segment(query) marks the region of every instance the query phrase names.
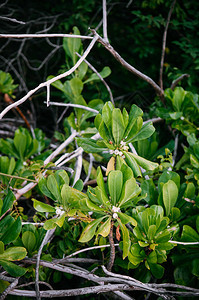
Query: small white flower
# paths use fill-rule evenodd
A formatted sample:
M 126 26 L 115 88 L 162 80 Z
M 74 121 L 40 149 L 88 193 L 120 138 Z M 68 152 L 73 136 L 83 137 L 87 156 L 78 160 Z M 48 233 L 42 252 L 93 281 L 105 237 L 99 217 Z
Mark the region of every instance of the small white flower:
M 116 155 L 118 155 L 120 151 L 117 149 L 114 151 L 115 156 Z
M 116 212 L 120 212 L 120 208 L 118 207 L 113 206 L 112 208 L 112 212 L 115 213 Z
M 124 146 L 123 149 L 124 151 L 128 151 L 129 147 L 128 146 Z
M 115 152 L 113 150 L 109 150 L 109 152 L 111 155 Z
M 122 156 L 123 154 L 120 150 L 119 152 L 119 156 Z
M 182 116 L 179 118 L 182 120 L 184 120 L 184 117 Z
M 145 243 L 148 243 L 146 240 Z
M 59 207 L 55 207 L 56 211 L 56 213 L 59 217 L 60 216 L 63 214 L 64 214 L 65 211 L 61 208 Z
M 27 166 L 27 162 L 24 161 L 23 164 L 25 166 Z
M 118 218 L 118 214 L 116 213 L 114 213 L 113 216 L 114 219 L 117 219 Z
M 122 155 L 122 158 L 125 159 L 125 155 Z
M 122 141 L 119 143 L 123 146 L 127 145 L 126 144 L 126 142 Z

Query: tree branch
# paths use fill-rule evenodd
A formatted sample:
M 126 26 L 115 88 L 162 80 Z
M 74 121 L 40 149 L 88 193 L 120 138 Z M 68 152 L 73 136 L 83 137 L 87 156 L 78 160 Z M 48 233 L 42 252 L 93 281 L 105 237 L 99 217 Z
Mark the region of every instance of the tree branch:
M 164 92 L 152 79 L 135 68 L 127 62 L 120 56 L 118 52 L 116 52 L 114 48 L 107 42 L 101 37 L 99 35 L 94 29 L 91 29 L 92 33 L 98 38 L 98 42 L 102 44 L 115 58 L 115 59 L 123 65 L 123 67 L 137 76 L 150 84 L 155 90 L 157 94 L 157 95 L 161 96 L 165 93 Z
M 185 78 L 187 78 L 191 76 L 188 74 L 182 74 L 182 75 L 172 82 L 171 86 L 170 87 L 173 91 L 174 89 L 180 81 L 184 79 Z
M 41 88 L 49 85 L 56 81 L 65 77 L 73 73 L 79 66 L 89 53 L 94 45 L 98 38 L 99 37 L 95 36 L 87 48 L 83 55 L 71 69 L 47 81 L 40 84 L 34 89 L 33 89 L 27 93 L 24 97 L 12 104 L 7 107 L 2 111 L 0 115 L 0 119 L 11 109 L 14 107 L 16 107 L 23 103 L 31 96 L 37 91 Z
M 174 0 L 169 11 L 166 24 L 163 36 L 162 47 L 162 52 L 160 66 L 160 71 L 159 82 L 161 90 L 163 90 L 163 73 L 164 59 L 165 55 L 166 41 L 168 28 L 170 21 L 171 17 L 176 1 L 177 0 Z
M 49 38 L 60 37 L 64 38 L 65 37 L 74 38 L 89 39 L 93 39 L 93 37 L 81 35 L 67 34 L 48 34 L 44 33 L 46 34 L 0 34 L 0 38 L 15 38 L 19 39 L 28 38 Z
M 106 4 L 106 0 L 103 0 L 103 35 L 104 41 L 108 43 L 107 27 L 107 13 Z

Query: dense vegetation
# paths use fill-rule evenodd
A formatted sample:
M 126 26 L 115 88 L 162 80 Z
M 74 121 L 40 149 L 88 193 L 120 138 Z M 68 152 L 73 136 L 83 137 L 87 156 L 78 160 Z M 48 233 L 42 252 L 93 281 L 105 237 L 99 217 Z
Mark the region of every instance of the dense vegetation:
M 108 40 L 100 38 L 106 33 L 102 20 L 102 1 L 37 1 L 10 1 L 2 4 L 1 34 L 66 33 L 93 37 L 91 39 L 64 37 L 23 38 L 9 37 L 1 38 L 0 71 L 0 285 L 0 299 L 58 298 L 63 297 L 94 299 L 144 299 L 194 299 L 198 296 L 199 260 L 199 107 L 197 71 L 199 67 L 198 1 L 166 1 L 162 0 L 107 2 Z M 95 38 L 99 38 L 86 58 L 71 74 L 62 75 L 76 65 Z M 17 101 L 26 97 L 21 105 Z M 162 71 L 160 62 L 162 56 Z

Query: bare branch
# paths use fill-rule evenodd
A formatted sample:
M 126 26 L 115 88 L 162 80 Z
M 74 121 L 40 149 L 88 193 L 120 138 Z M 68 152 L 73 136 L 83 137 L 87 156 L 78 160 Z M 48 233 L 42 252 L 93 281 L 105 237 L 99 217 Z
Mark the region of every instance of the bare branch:
M 0 16 L 0 19 L 13 22 L 16 23 L 23 24 L 27 24 L 25 22 L 14 19 L 16 18 L 3 17 L 5 16 Z
M 101 37 L 99 35 L 94 29 L 91 29 L 92 33 L 98 38 L 98 42 L 102 44 L 115 58 L 115 59 L 123 65 L 127 70 L 131 72 L 137 76 L 150 84 L 155 90 L 158 95 L 162 96 L 164 93 L 164 91 L 149 77 L 138 70 L 132 66 L 121 57 L 118 52 L 116 52 L 114 48 Z
M 108 271 L 111 271 L 114 264 L 115 256 L 115 248 L 113 236 L 113 229 L 114 223 L 115 222 L 111 221 L 111 227 L 109 235 L 108 234 L 110 247 L 111 252 L 110 250 L 110 255 L 107 267 Z
M 35 287 L 37 300 L 40 300 L 41 299 L 39 287 L 39 270 L 40 258 L 43 248 L 48 242 L 49 240 L 52 236 L 53 235 L 56 228 L 55 229 L 49 230 L 47 231 L 45 236 L 41 244 L 37 254 L 37 257 L 35 271 Z
M 74 187 L 74 186 L 76 183 L 80 178 L 82 169 L 82 165 L 83 159 L 82 157 L 83 149 L 80 150 L 82 150 L 80 154 L 78 155 L 75 166 L 75 175 L 72 187 Z
M 90 152 L 89 155 L 90 160 L 89 165 L 88 174 L 83 183 L 85 186 L 86 182 L 88 182 L 88 180 L 89 180 L 93 165 L 94 157 Z
M 51 102 L 50 100 L 49 105 L 59 106 L 66 107 L 73 107 L 83 109 L 87 111 L 93 112 L 93 113 L 97 114 L 100 112 L 96 110 L 89 107 L 87 107 L 83 105 L 68 103 Z M 48 102 L 43 102 L 46 103 Z
M 199 242 L 182 242 L 170 240 L 169 242 L 175 244 L 186 245 L 184 246 L 189 245 L 199 245 Z
M 49 38 L 60 37 L 64 38 L 65 37 L 74 38 L 89 39 L 93 39 L 93 37 L 81 35 L 67 34 L 0 34 L 0 38 L 15 38 L 19 39 L 24 38 Z
M 7 107 L 2 111 L 0 115 L 0 119 L 11 109 L 14 107 L 18 106 L 23 103 L 31 96 L 37 91 L 41 88 L 51 84 L 56 81 L 65 77 L 69 75 L 75 71 L 86 57 L 88 55 L 95 43 L 98 38 L 96 35 L 92 40 L 88 47 L 81 58 L 78 61 L 72 68 L 64 73 L 57 76 L 47 81 L 42 83 L 34 89 L 28 92 L 24 97 L 12 104 Z
M 9 295 L 11 291 L 17 286 L 19 279 L 20 278 L 16 278 L 3 292 L 2 294 L 1 292 L 0 299 L 1 300 L 3 300 L 7 297 L 8 293 Z
M 104 41 L 108 43 L 107 27 L 107 13 L 106 4 L 106 0 L 103 0 L 103 35 Z
M 102 286 L 103 285 L 98 286 L 74 289 L 66 290 L 52 290 L 54 291 L 49 290 L 40 292 L 42 298 L 64 297 L 72 296 L 85 295 L 92 294 L 92 293 L 96 294 L 100 293 L 127 290 L 131 290 L 133 289 L 128 286 L 128 284 L 108 284 L 110 285 L 106 285 Z M 18 296 L 35 297 L 36 297 L 36 293 L 34 291 L 24 290 L 20 290 L 14 289 L 14 290 L 9 293 L 9 294 Z
M 72 142 L 77 134 L 77 133 L 78 132 L 74 131 L 69 138 L 64 141 L 55 151 L 48 156 L 44 162 L 44 165 L 46 165 L 56 157 L 66 146 Z M 33 188 L 38 184 L 36 183 L 29 183 L 24 187 L 20 189 L 18 189 L 16 194 L 15 195 L 17 201 L 23 194 L 24 194 Z
M 103 245 L 90 247 L 88 248 L 82 249 L 71 254 L 66 257 L 66 259 L 77 255 L 80 253 L 92 250 L 106 248 L 106 247 L 110 247 L 110 246 L 108 243 L 107 245 Z M 119 244 L 114 244 L 114 246 L 119 246 Z
M 170 22 L 171 17 L 176 1 L 177 0 L 174 0 L 169 11 L 166 24 L 164 31 L 162 45 L 162 52 L 160 65 L 160 69 L 159 82 L 161 90 L 163 90 L 163 71 L 164 61 L 165 53 L 166 43 L 168 27 Z
M 170 87 L 173 91 L 174 89 L 180 81 L 184 79 L 185 78 L 187 78 L 191 76 L 188 74 L 182 74 L 182 75 L 172 82 L 171 86 Z
M 114 99 L 113 101 L 113 96 L 110 88 L 104 79 L 96 69 L 85 59 L 84 58 L 85 63 L 89 66 L 91 70 L 95 72 L 100 79 L 106 87 L 109 93 L 111 102 L 112 102 L 115 107 Z M 80 54 L 76 52 L 76 55 L 80 57 L 82 56 Z

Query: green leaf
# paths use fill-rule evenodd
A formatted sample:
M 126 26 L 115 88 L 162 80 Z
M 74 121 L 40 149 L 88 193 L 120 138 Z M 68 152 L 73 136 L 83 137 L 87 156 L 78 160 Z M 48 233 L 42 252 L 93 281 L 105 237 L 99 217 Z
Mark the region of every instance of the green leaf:
M 73 78 L 69 81 L 71 89 L 72 92 L 75 97 L 78 97 L 81 93 L 83 89 L 83 84 L 81 80 L 82 79 L 77 78 L 79 77 L 75 77 Z
M 22 241 L 24 245 L 24 247 L 29 251 L 27 252 L 32 252 L 32 251 L 34 248 L 36 244 L 36 238 L 34 233 L 30 231 L 25 231 L 22 235 Z
M 91 240 L 95 234 L 97 227 L 101 221 L 106 217 L 104 216 L 98 219 L 93 221 L 86 226 L 82 233 L 80 237 L 79 242 L 84 243 L 85 243 Z
M 168 182 L 163 185 L 163 201 L 165 208 L 167 217 L 169 215 L 172 207 L 174 207 L 175 204 L 177 200 L 178 194 L 178 190 L 177 186 L 174 181 L 170 180 Z
M 119 145 L 123 137 L 125 130 L 125 126 L 123 116 L 120 109 L 118 108 L 114 108 L 112 114 L 112 132 L 114 140 L 117 146 L 118 145 Z
M 124 213 L 119 212 L 117 213 L 121 221 L 124 225 L 129 223 L 134 226 L 137 226 L 137 223 L 135 219 L 128 215 Z
M 160 165 L 157 163 L 155 163 L 145 159 L 133 153 L 128 153 L 136 160 L 137 164 L 146 170 L 150 170 L 152 171 L 158 167 Z
M 0 258 L 0 264 L 11 276 L 18 277 L 23 276 L 27 271 L 28 270 L 15 264 L 11 262 L 5 260 L 1 260 Z
M 113 104 L 109 101 L 107 102 L 106 102 L 102 110 L 102 119 L 106 126 L 108 130 L 110 136 L 112 139 L 112 115 L 114 108 Z
M 183 228 L 181 239 L 184 242 L 199 242 L 199 235 L 193 228 L 188 225 L 184 225 Z
M 42 227 L 46 230 L 50 230 L 55 228 L 56 226 L 56 222 L 55 224 L 56 220 L 57 219 L 51 219 L 47 220 L 44 224 L 44 227 Z
M 85 152 L 90 153 L 101 153 L 102 151 L 106 151 L 107 149 L 108 148 L 103 148 L 97 145 L 96 141 L 93 140 L 89 138 L 76 138 L 78 145 L 79 146 L 83 148 Z
M 40 190 L 43 194 L 51 199 L 56 200 L 52 193 L 51 193 L 47 187 L 47 179 L 44 177 L 42 177 L 39 181 L 38 185 Z
M 153 240 L 156 233 L 156 229 L 157 231 L 156 226 L 157 225 L 150 225 L 148 229 L 147 236 L 150 241 Z
M 123 176 L 122 172 L 118 170 L 114 170 L 114 171 L 109 172 L 107 182 L 108 180 L 108 185 L 109 193 L 111 197 L 111 201 L 113 205 L 115 205 L 117 204 L 120 197 L 122 191 L 123 181 Z
M 134 143 L 132 142 L 143 140 L 150 137 L 155 131 L 155 129 L 151 122 L 147 122 L 149 123 L 144 124 L 141 129 L 135 136 L 131 138 L 127 138 L 128 144 L 129 142 Z
M 1 215 L 2 215 L 8 210 L 11 208 L 12 208 L 13 203 L 15 200 L 16 199 L 14 193 L 9 189 L 7 194 L 3 200 L 3 205 L 1 211 Z
M 125 151 L 124 150 L 125 160 L 127 164 L 132 170 L 133 172 L 135 177 L 142 177 L 142 174 L 140 169 L 136 161 L 132 155 L 133 154 Z
M 17 239 L 21 231 L 22 224 L 21 223 L 21 218 L 19 217 L 13 222 L 9 222 L 9 218 L 8 221 L 9 225 L 7 229 L 4 226 L 4 233 L 0 238 L 0 240 L 6 244 L 10 243 Z M 0 224 L 1 226 L 1 222 Z
M 36 208 L 34 209 L 40 212 L 51 212 L 55 213 L 55 208 L 50 205 L 46 204 L 35 199 L 32 199 L 33 203 L 33 207 Z
M 75 54 L 77 51 L 78 53 L 81 46 L 81 39 L 79 38 L 64 38 L 63 41 L 63 47 L 66 53 L 66 54 L 72 59 L 74 66 L 76 62 L 78 58 L 79 57 Z M 78 35 L 80 35 L 80 33 L 77 27 L 73 27 L 73 34 Z
M 134 128 L 136 127 L 137 128 L 141 128 L 142 124 L 142 118 L 143 112 L 137 105 L 133 104 L 131 107 L 131 109 L 129 115 L 129 119 L 128 124 L 125 131 L 124 136 L 126 137 L 127 135 L 127 139 L 135 135 L 137 131 L 137 129 L 134 132 Z M 135 123 L 137 123 L 137 127 L 136 125 L 135 127 Z M 131 135 L 130 133 L 131 131 Z
M 155 278 L 156 277 L 157 279 L 161 279 L 163 277 L 164 273 L 164 267 L 160 266 L 162 265 L 157 264 L 153 264 L 149 263 L 150 268 L 151 272 Z
M 54 175 L 52 174 L 48 176 L 47 181 L 47 187 L 49 190 L 53 195 L 56 201 L 61 201 L 61 199 L 60 190 Z
M 107 237 L 110 232 L 111 226 L 111 218 L 112 220 L 111 215 L 99 228 L 96 234 L 97 235 L 102 235 L 103 237 Z
M 7 249 L 1 254 L 0 255 L 0 260 L 5 260 L 9 261 L 22 260 L 27 254 L 27 252 L 25 248 L 23 247 L 11 247 Z
M 82 80 L 86 74 L 88 69 L 88 65 L 83 61 L 78 68 L 78 77 Z
M 14 141 L 14 145 L 18 153 L 21 160 L 23 160 L 27 145 L 27 136 L 23 133 L 17 133 L 19 134 L 15 134 Z
M 108 77 L 111 73 L 111 69 L 109 67 L 105 66 L 101 72 L 98 73 L 103 77 L 101 78 L 105 78 Z M 93 73 L 85 82 L 84 80 L 84 84 L 87 83 L 92 82 L 90 81 L 100 80 L 99 76 L 97 74 Z
M 181 109 L 182 104 L 185 96 L 185 92 L 186 93 L 182 87 L 176 87 L 173 93 L 173 96 L 172 100 L 173 106 L 176 111 L 180 111 Z
M 91 211 L 102 212 L 104 212 L 104 209 L 99 207 L 98 205 L 94 204 L 91 200 L 87 199 L 86 198 L 86 203 L 88 207 Z
M 133 200 L 140 194 L 141 190 L 137 184 L 135 178 L 132 177 L 131 179 L 127 180 L 123 186 L 122 193 L 120 198 L 119 207 L 121 207 L 125 206 L 126 203 L 131 200 L 131 204 L 133 204 Z
M 129 232 L 125 225 L 123 225 L 121 221 L 119 220 L 121 219 L 117 219 L 117 220 L 122 231 L 123 241 L 123 259 L 124 259 L 128 256 L 131 244 L 131 241 L 129 236 Z
M 180 209 L 176 207 L 172 207 L 169 218 L 170 218 L 172 222 L 177 221 L 179 219 L 180 215 Z
M 1 240 L 0 242 L 0 253 L 1 255 L 4 251 L 4 244 Z

